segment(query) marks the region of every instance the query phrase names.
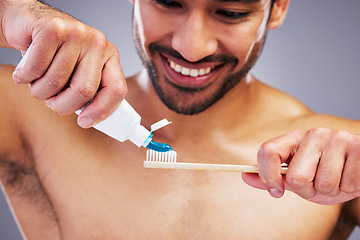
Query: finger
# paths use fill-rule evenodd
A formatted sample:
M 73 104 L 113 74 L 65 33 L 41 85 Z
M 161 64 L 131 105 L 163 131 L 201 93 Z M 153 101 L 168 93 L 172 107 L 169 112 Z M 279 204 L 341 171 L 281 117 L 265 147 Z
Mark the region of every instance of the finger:
M 359 196 L 360 190 L 360 141 L 358 137 L 356 139 L 352 140 L 347 152 L 347 155 L 343 173 L 340 185 L 340 190 L 348 194 L 358 194 Z
M 254 173 L 247 173 L 243 172 L 242 174 L 242 178 L 244 182 L 250 186 L 258 189 L 267 190 L 266 186 L 264 185 L 260 179 L 258 174 Z
M 316 191 L 323 195 L 332 197 L 336 196 L 340 194 L 340 183 L 342 176 L 347 150 L 348 141 L 346 140 L 349 138 L 350 134 L 343 131 L 332 131 L 331 136 L 328 143 L 322 153 L 320 161 L 318 167 L 315 179 L 314 184 Z
M 70 114 L 74 112 L 87 104 L 95 95 L 100 85 L 101 74 L 103 65 L 100 58 L 96 52 L 93 51 L 85 54 L 87 55 L 82 59 L 81 59 L 70 81 L 69 87 L 65 89 L 59 94 L 53 97 L 46 99 L 46 104 L 50 107 L 56 112 L 61 115 L 65 115 Z
M 51 65 L 45 74 L 34 82 L 30 84 L 31 94 L 36 98 L 41 100 L 50 98 L 59 93 L 66 85 L 71 77 L 77 61 L 80 51 L 77 47 L 72 44 L 67 42 L 59 49 L 51 64 Z
M 258 162 L 259 174 L 261 180 L 264 184 L 269 192 L 273 197 L 281 197 L 284 192 L 284 185 L 282 180 L 281 169 L 281 164 L 285 162 L 294 154 L 301 139 L 304 134 L 304 131 L 299 130 L 293 131 L 280 137 L 275 138 L 262 144 L 258 152 L 257 158 Z
M 106 63 L 110 57 L 109 54 L 109 50 L 111 45 L 107 40 L 104 34 L 96 30 L 91 30 L 91 39 L 86 43 L 84 48 L 82 49 L 78 60 L 78 64 L 70 81 L 70 85 L 60 94 L 46 100 L 46 104 L 52 108 L 53 110 L 61 115 L 64 115 L 72 113 L 86 105 L 95 95 L 100 85 L 102 71 Z
M 120 104 L 123 99 L 124 99 L 127 92 L 126 81 L 121 69 L 120 64 L 119 58 L 115 55 L 109 59 L 104 68 L 102 75 L 100 91 L 97 94 L 93 102 L 86 107 L 81 113 L 78 118 L 78 124 L 82 127 L 86 128 L 94 125 L 108 117 Z
M 323 148 L 326 144 L 329 131 L 326 129 L 316 128 L 310 130 L 305 134 L 303 138 L 299 144 L 298 149 L 294 156 L 289 164 L 289 168 L 287 172 L 286 178 L 287 182 L 291 187 L 295 193 L 302 197 L 306 199 L 314 197 L 316 194 L 316 190 L 314 186 L 314 181 L 316 174 L 318 165 L 322 154 Z
M 47 42 L 47 38 L 41 38 L 40 40 L 34 39 L 16 68 L 13 74 L 14 81 L 17 83 L 22 83 L 26 84 L 30 83 L 44 75 L 50 65 L 58 47 L 58 43 Z

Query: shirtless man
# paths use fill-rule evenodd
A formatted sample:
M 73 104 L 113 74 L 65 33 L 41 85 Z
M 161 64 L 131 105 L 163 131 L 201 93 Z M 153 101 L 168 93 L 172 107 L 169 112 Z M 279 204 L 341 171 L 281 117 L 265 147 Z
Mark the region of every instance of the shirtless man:
M 1 120 L 0 176 L 24 235 L 29 239 L 272 239 L 346 239 L 360 220 L 359 188 L 360 122 L 314 113 L 297 100 L 262 83 L 248 73 L 260 53 L 267 30 L 279 27 L 283 21 L 289 4 L 289 0 L 251 0 L 223 1 L 201 0 L 134 0 L 134 26 L 137 48 L 147 68 L 125 81 L 121 72 L 117 51 L 98 31 L 83 24 L 68 16 L 32 0 L 3 0 L 0 44 L 4 47 L 12 47 L 25 52 L 32 41 L 32 48 L 26 63 L 15 71 L 13 66 L 0 67 L 0 108 L 3 114 Z M 142 124 L 147 127 L 165 117 L 174 123 L 156 133 L 154 140 L 170 144 L 183 162 L 194 162 L 259 165 L 260 175 L 223 172 L 145 169 L 142 166 L 146 151 L 128 142 L 121 143 L 89 127 L 106 118 L 123 99 L 128 88 L 126 98 L 142 117 Z M 72 113 L 90 100 L 98 90 L 95 100 L 78 117 Z M 279 167 L 283 161 L 289 164 L 288 174 L 282 178 Z M 188 68 L 194 77 L 184 76 Z M 175 68 L 183 70 L 183 74 L 178 73 Z M 210 72 L 202 75 L 210 67 Z

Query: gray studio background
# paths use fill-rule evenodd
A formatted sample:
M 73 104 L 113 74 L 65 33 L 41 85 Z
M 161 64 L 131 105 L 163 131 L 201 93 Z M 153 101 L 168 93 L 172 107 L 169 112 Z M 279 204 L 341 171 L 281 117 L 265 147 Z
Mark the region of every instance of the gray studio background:
M 327 113 L 355 119 L 360 119 L 359 95 L 360 85 L 359 73 L 360 69 L 360 0 L 295 0 L 291 2 L 290 10 L 284 25 L 279 29 L 270 32 L 263 54 L 253 71 L 257 77 L 269 84 L 285 91 L 297 97 L 314 110 L 321 113 Z M 104 32 L 109 40 L 117 46 L 121 55 L 121 60 L 124 73 L 128 76 L 135 73 L 141 68 L 141 64 L 133 45 L 131 30 L 131 19 L 132 5 L 126 0 L 46 0 L 49 4 L 70 14 L 80 20 Z M 0 190 L 0 240 L 14 240 L 21 239 L 12 219 L 4 197 Z M 0 49 L 0 63 L 17 64 L 21 55 L 15 50 Z M 360 239 L 360 232 L 358 228 L 352 235 L 350 239 Z

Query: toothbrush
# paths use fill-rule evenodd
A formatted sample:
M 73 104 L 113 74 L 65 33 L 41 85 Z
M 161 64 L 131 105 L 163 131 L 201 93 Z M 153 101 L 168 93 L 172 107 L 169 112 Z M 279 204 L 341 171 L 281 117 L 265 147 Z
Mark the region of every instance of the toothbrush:
M 144 167 L 147 168 L 178 169 L 197 170 L 227 171 L 238 172 L 258 173 L 258 167 L 249 165 L 238 165 L 218 164 L 196 163 L 176 162 L 177 155 L 175 151 L 160 153 L 151 149 L 146 151 L 146 159 L 144 162 Z M 288 168 L 284 165 L 282 168 L 281 174 L 286 174 Z

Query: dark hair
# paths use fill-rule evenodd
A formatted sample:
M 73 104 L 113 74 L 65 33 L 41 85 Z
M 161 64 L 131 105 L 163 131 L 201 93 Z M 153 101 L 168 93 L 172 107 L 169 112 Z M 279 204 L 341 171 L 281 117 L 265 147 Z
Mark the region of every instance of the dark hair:
M 276 1 L 277 0 L 271 0 L 271 8 L 272 8 L 274 4 Z
M 270 14 L 272 12 L 273 6 L 276 1 L 277 0 L 271 0 L 271 1 Z

